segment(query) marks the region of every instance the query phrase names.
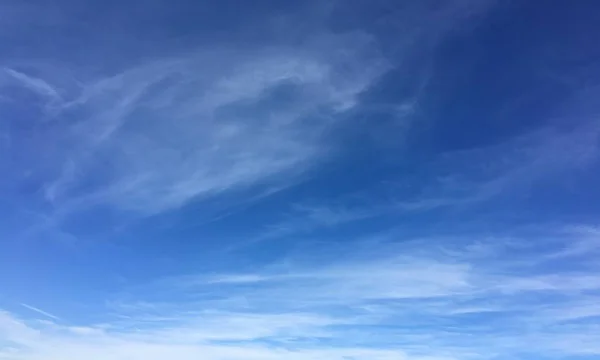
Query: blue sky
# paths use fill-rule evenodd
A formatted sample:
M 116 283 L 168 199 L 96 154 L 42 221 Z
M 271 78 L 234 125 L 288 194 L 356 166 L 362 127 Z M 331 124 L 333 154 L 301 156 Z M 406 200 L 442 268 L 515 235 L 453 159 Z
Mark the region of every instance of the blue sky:
M 595 359 L 600 356 L 600 105 L 600 6 L 592 1 L 495 1 L 491 0 L 417 1 L 163 1 L 30 1 L 0 0 L 0 360 L 192 360 L 351 360 Z

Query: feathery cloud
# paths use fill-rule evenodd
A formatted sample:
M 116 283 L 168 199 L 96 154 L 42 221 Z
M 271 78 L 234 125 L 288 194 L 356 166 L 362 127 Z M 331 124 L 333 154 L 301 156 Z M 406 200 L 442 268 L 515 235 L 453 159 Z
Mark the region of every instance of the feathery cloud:
M 526 353 L 559 354 L 564 357 L 599 354 L 594 341 L 598 328 L 592 320 L 600 314 L 594 306 L 600 293 L 597 268 L 574 271 L 557 271 L 553 264 L 561 260 L 551 255 L 579 245 L 577 241 L 588 241 L 578 232 L 566 228 L 518 235 L 520 247 L 500 239 L 483 239 L 476 236 L 453 244 L 433 238 L 417 239 L 404 243 L 393 243 L 343 258 L 330 249 L 313 250 L 314 259 L 294 259 L 238 274 L 190 275 L 168 278 L 140 287 L 130 288 L 120 295 L 121 300 L 110 305 L 116 317 L 102 324 L 60 325 L 52 322 L 27 321 L 5 311 L 0 322 L 0 327 L 9 343 L 2 351 L 4 357 L 11 360 L 68 359 L 89 356 L 99 358 L 109 356 L 133 359 L 172 356 L 191 358 L 200 354 L 207 359 L 277 358 L 282 356 L 301 359 L 343 358 L 368 359 L 478 359 L 496 356 L 515 356 Z M 541 254 L 544 261 L 540 264 L 538 256 L 529 266 L 518 260 L 535 253 Z M 504 245 L 504 251 L 481 251 L 483 245 L 497 248 Z M 595 255 L 579 253 L 574 255 L 583 260 Z M 485 322 L 476 321 L 484 313 Z M 544 240 L 552 233 L 552 240 Z
M 197 197 L 206 197 L 263 183 L 277 181 L 287 174 L 297 175 L 327 155 L 329 149 L 324 143 L 327 131 L 339 121 L 339 114 L 353 107 L 357 98 L 386 68 L 386 63 L 380 56 L 367 49 L 368 38 L 360 37 L 354 41 L 332 37 L 326 43 L 303 50 L 281 48 L 250 52 L 221 50 L 207 51 L 184 57 L 156 61 L 89 84 L 79 98 L 64 105 L 63 112 L 84 112 L 88 119 L 67 128 L 75 148 L 65 158 L 61 175 L 46 186 L 47 199 L 57 202 L 89 201 L 110 203 L 123 209 L 154 213 L 178 207 Z

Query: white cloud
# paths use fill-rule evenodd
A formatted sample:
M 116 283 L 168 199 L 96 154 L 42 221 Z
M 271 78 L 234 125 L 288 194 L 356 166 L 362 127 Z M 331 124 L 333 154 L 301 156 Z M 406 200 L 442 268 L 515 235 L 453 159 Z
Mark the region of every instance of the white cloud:
M 214 292 L 206 287 L 220 286 L 223 295 L 232 298 L 238 297 L 244 299 L 244 306 L 260 306 L 260 308 L 295 309 L 316 306 L 356 306 L 372 301 L 385 300 L 421 299 L 459 294 L 469 289 L 469 266 L 439 263 L 430 261 L 421 262 L 403 259 L 387 259 L 383 258 L 372 262 L 340 264 L 303 271 L 285 271 L 273 274 L 223 275 L 211 277 L 185 278 L 174 282 L 179 286 L 194 288 L 201 294 Z
M 27 343 L 31 343 L 38 340 L 40 335 L 39 331 L 31 328 L 11 315 L 10 313 L 4 311 L 0 311 L 0 339 L 16 344 Z
M 165 278 L 158 282 L 127 288 L 109 304 L 114 317 L 106 317 L 103 324 L 60 325 L 47 321 L 27 321 L 5 312 L 0 319 L 0 334 L 5 341 L 3 357 L 9 360 L 65 360 L 81 358 L 142 359 L 180 356 L 184 359 L 200 356 L 206 359 L 335 359 L 480 359 L 491 355 L 512 356 L 527 353 L 567 356 L 600 354 L 593 340 L 597 330 L 593 322 L 600 314 L 596 305 L 600 300 L 599 270 L 595 268 L 571 272 L 560 269 L 562 257 L 551 257 L 571 244 L 584 240 L 580 226 L 515 234 L 507 240 L 474 236 L 451 244 L 437 237 L 378 244 L 377 248 L 361 247 L 355 241 L 345 253 L 323 246 L 303 252 L 302 259 L 293 258 L 246 272 L 205 274 Z M 571 254 L 576 260 L 593 260 L 594 253 Z M 521 257 L 541 260 L 524 267 Z M 389 234 L 397 239 L 401 234 Z
M 336 122 L 336 115 L 353 107 L 359 95 L 386 69 L 386 63 L 375 53 L 366 50 L 364 37 L 355 42 L 331 37 L 326 43 L 304 49 L 273 48 L 248 52 L 223 50 L 204 51 L 185 57 L 159 60 L 89 84 L 79 98 L 63 106 L 63 115 L 74 111 L 86 119 L 69 127 L 72 148 L 64 160 L 62 175 L 47 185 L 46 196 L 52 201 L 62 203 L 86 201 L 111 203 L 125 209 L 153 213 L 177 207 L 196 197 L 205 197 L 258 184 L 281 180 L 281 176 L 299 174 L 328 154 L 325 134 Z
M 21 85 L 40 96 L 44 97 L 48 101 L 56 102 L 61 101 L 61 97 L 58 90 L 43 79 L 9 68 L 3 68 L 4 72 L 9 75 Z
M 64 360 L 85 358 L 94 359 L 163 359 L 167 357 L 174 357 L 180 359 L 196 359 L 200 357 L 207 360 L 236 359 L 278 359 L 283 357 L 291 359 L 346 359 L 350 357 L 356 359 L 443 359 L 430 357 L 406 356 L 401 350 L 391 349 L 374 349 L 351 346 L 330 348 L 326 349 L 313 345 L 302 347 L 293 344 L 298 335 L 320 336 L 319 331 L 315 331 L 315 327 L 331 324 L 329 321 L 309 316 L 294 315 L 272 316 L 248 316 L 224 317 L 206 321 L 199 320 L 193 327 L 140 331 L 123 332 L 95 329 L 84 331 L 79 327 L 67 327 L 54 324 L 28 324 L 17 318 L 5 314 L 0 320 L 0 329 L 7 327 L 18 328 L 23 332 L 40 333 L 39 337 L 15 336 L 8 339 L 15 345 L 7 349 L 0 349 L 0 353 L 6 360 Z M 243 340 L 259 340 L 263 337 L 267 338 L 275 334 L 289 339 L 290 343 L 273 346 L 257 343 L 248 343 Z M 219 340 L 228 342 L 219 345 Z
M 55 320 L 59 320 L 60 319 L 56 316 L 52 314 L 33 306 L 26 304 L 20 304 L 24 307 L 28 309 L 43 315 L 47 317 L 51 318 Z
M 468 209 L 487 202 L 510 197 L 539 184 L 587 170 L 598 163 L 600 127 L 595 121 L 563 132 L 551 127 L 514 137 L 498 144 L 465 150 L 441 153 L 432 160 L 415 169 L 413 175 L 402 174 L 396 178 L 386 179 L 385 183 L 356 192 L 343 194 L 328 198 L 326 203 L 307 200 L 289 205 L 288 211 L 266 226 L 261 233 L 245 241 L 236 248 L 243 248 L 259 244 L 266 240 L 279 239 L 291 236 L 312 234 L 319 230 L 337 228 L 380 217 L 422 213 L 443 209 Z M 575 247 L 572 243 L 562 253 L 554 253 L 549 256 L 566 256 L 579 254 L 600 249 L 600 242 L 588 239 L 598 239 L 598 230 L 583 227 L 577 230 L 583 232 Z

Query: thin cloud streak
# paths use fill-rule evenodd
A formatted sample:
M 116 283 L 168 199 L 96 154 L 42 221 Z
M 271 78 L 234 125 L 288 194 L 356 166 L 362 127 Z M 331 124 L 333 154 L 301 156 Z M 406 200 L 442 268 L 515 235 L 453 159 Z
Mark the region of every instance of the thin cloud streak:
M 24 87 L 40 96 L 47 98 L 47 100 L 57 102 L 61 101 L 61 97 L 57 89 L 44 80 L 10 68 L 4 67 L 4 72 L 9 75 Z
M 52 314 L 33 306 L 27 304 L 21 303 L 20 305 L 28 309 L 43 315 L 49 318 L 56 320 L 60 320 L 60 318 Z

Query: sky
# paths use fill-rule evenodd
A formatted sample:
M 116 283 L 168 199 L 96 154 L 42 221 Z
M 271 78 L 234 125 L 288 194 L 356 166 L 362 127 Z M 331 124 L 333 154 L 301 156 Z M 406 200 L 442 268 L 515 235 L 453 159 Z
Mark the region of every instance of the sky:
M 600 358 L 600 73 L 600 5 L 597 1 L 469 0 L 305 0 L 301 1 L 185 0 L 0 0 L 0 360 L 497 360 L 596 359 Z

